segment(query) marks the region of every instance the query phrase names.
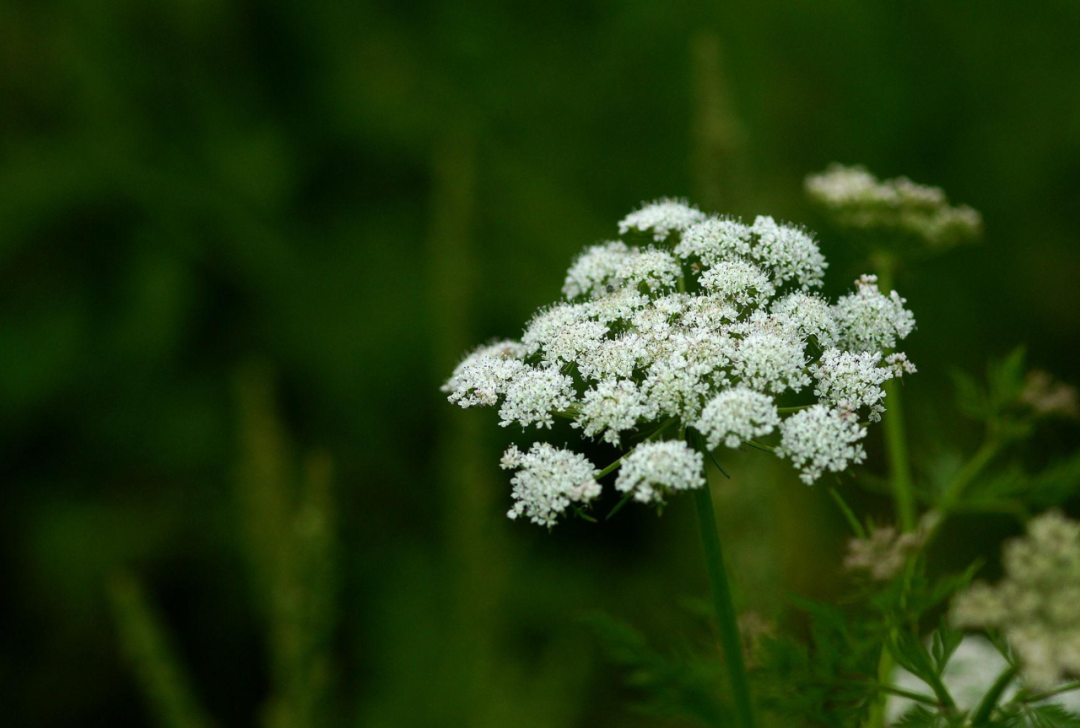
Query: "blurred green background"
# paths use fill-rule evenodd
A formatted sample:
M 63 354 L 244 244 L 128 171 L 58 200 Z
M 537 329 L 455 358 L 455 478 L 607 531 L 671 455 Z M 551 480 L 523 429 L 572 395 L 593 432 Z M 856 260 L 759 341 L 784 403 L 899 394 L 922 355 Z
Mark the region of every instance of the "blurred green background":
M 167 624 L 193 687 L 218 725 L 255 726 L 278 687 L 268 611 L 249 566 L 250 527 L 262 481 L 301 481 L 302 461 L 332 462 L 333 547 L 307 565 L 331 563 L 333 608 L 310 612 L 324 629 L 325 726 L 635 726 L 657 722 L 623 706 L 634 696 L 580 617 L 600 610 L 636 624 L 661 646 L 690 646 L 704 634 L 698 617 L 680 601 L 706 593 L 689 502 L 674 502 L 660 521 L 647 509 L 629 509 L 605 527 L 572 521 L 551 532 L 504 519 L 510 496 L 497 454 L 520 433 L 499 429 L 493 412 L 454 412 L 437 389 L 466 348 L 491 337 L 516 336 L 533 309 L 557 297 L 565 269 L 581 247 L 614 234 L 616 221 L 645 198 L 685 194 L 713 211 L 781 216 L 817 229 L 830 264 L 828 292 L 845 288 L 867 265 L 815 216 L 802 195 L 802 178 L 836 160 L 937 185 L 985 214 L 986 241 L 902 271 L 898 283 L 920 323 L 907 348 L 921 372 L 905 384 L 913 440 L 924 453 L 973 442 L 977 432 L 951 408 L 950 368 L 972 369 L 1026 341 L 1031 363 L 1077 381 L 1080 346 L 1080 2 L 770 2 L 729 4 L 675 2 L 379 2 L 2 0 L 0 13 L 0 674 L 4 726 L 140 726 L 153 724 L 110 610 L 108 583 L 133 575 Z M 843 526 L 821 490 L 807 489 L 763 456 L 733 459 L 733 480 L 716 491 L 744 606 L 774 616 L 784 590 L 826 595 L 836 582 Z M 883 499 L 852 494 L 860 506 L 888 514 Z M 866 472 L 882 472 L 878 431 Z M 1068 433 L 1045 438 L 1048 452 L 1070 446 Z

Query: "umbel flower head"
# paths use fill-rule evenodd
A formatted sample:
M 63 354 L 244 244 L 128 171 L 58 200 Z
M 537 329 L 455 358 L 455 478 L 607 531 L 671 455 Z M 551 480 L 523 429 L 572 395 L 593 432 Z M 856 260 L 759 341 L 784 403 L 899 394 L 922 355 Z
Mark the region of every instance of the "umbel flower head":
M 965 205 L 951 206 L 944 192 L 939 188 L 917 184 L 904 177 L 887 180 L 879 180 L 862 167 L 833 164 L 821 174 L 808 176 L 805 187 L 809 197 L 833 217 L 842 227 L 874 234 L 876 243 L 900 235 L 929 249 L 940 250 L 973 240 L 981 234 L 983 220 L 977 211 Z
M 590 246 L 573 262 L 564 281 L 561 300 L 536 312 L 518 341 L 500 341 L 477 349 L 460 363 L 442 389 L 459 407 L 498 406 L 501 425 L 546 430 L 559 418 L 568 419 L 584 436 L 618 446 L 639 443 L 614 466 L 621 469 L 613 487 L 628 500 L 657 504 L 676 491 L 704 487 L 704 452 L 748 445 L 771 451 L 795 464 L 806 484 L 863 460 L 866 423 L 878 420 L 885 407 L 882 383 L 915 369 L 903 354 L 892 350 L 914 329 L 915 320 L 896 291 L 881 293 L 873 276 L 860 277 L 853 291 L 832 304 L 815 292 L 822 284 L 827 264 L 811 232 L 762 216 L 749 223 L 703 213 L 683 201 L 666 199 L 642 206 L 617 225 L 622 238 Z M 524 454 L 512 447 L 504 457 L 504 467 L 514 469 L 511 517 L 523 516 L 548 527 L 569 510 L 581 512 L 600 495 L 599 472 L 581 455 L 540 442 Z
M 1000 630 L 1009 645 L 1019 659 L 1025 681 L 1038 690 L 1050 689 L 1068 677 L 1080 677 L 1080 524 L 1054 510 L 1032 520 L 1028 525 L 1026 538 L 1012 540 L 1004 549 L 1004 577 L 995 587 L 978 581 L 969 590 L 958 595 L 952 606 L 952 619 L 956 626 Z

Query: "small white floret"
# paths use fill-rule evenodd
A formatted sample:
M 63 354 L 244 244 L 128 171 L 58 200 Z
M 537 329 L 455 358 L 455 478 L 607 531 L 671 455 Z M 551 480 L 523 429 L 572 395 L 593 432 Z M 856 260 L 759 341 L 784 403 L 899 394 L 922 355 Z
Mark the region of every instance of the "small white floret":
M 722 261 L 748 259 L 752 250 L 752 237 L 750 228 L 737 220 L 720 217 L 711 217 L 686 229 L 674 251 L 676 255 L 684 259 L 697 259 L 707 265 L 714 265 Z
M 672 232 L 681 232 L 691 225 L 705 219 L 706 215 L 683 199 L 663 198 L 644 205 L 639 209 L 626 216 L 618 225 L 620 235 L 633 231 L 652 234 L 656 241 L 665 241 Z
M 655 418 L 655 410 L 641 393 L 635 383 L 626 379 L 616 380 L 602 380 L 593 388 L 585 392 L 577 419 L 573 425 L 582 428 L 585 435 L 591 437 L 602 435 L 603 440 L 617 446 L 620 444 L 620 437 L 622 433 L 635 428 L 639 422 Z
M 507 388 L 504 401 L 499 412 L 501 426 L 508 426 L 516 422 L 524 427 L 535 424 L 540 427 L 551 428 L 555 413 L 567 410 L 574 402 L 574 383 L 572 378 L 553 367 L 532 367 L 526 366 L 521 369 Z
M 777 455 L 791 460 L 794 465 L 802 471 L 801 479 L 808 484 L 813 484 L 825 471 L 842 472 L 852 463 L 862 462 L 865 458 L 865 451 L 860 441 L 866 436 L 866 429 L 859 424 L 856 413 L 831 408 L 818 404 L 785 418 L 780 427 L 781 441 L 776 450 Z
M 716 449 L 721 443 L 730 448 L 737 448 L 744 442 L 769 435 L 779 425 L 780 420 L 774 400 L 767 395 L 741 385 L 723 391 L 706 404 L 694 426 L 705 438 L 710 450 Z
M 442 391 L 449 393 L 448 400 L 464 408 L 475 406 L 492 406 L 496 404 L 500 395 L 504 394 L 511 381 L 524 366 L 521 360 L 525 353 L 524 348 L 520 343 L 513 341 L 502 341 L 478 349 L 463 360 L 455 369 L 450 378 L 442 387 Z
M 767 274 L 759 266 L 743 261 L 733 260 L 718 262 L 702 272 L 699 277 L 700 285 L 712 295 L 728 301 L 737 308 L 743 308 L 750 305 L 758 305 L 774 296 L 775 288 Z
M 863 275 L 856 283 L 856 291 L 841 298 L 832 309 L 839 331 L 838 342 L 841 347 L 856 351 L 878 351 L 894 348 L 898 342 L 910 334 L 915 326 L 914 315 L 904 308 L 905 300 L 894 290 L 886 297 L 877 288 L 877 276 Z
M 752 250 L 754 259 L 771 272 L 778 282 L 794 281 L 803 288 L 821 286 L 827 264 L 816 242 L 809 233 L 793 225 L 778 223 L 769 216 L 758 216 L 750 228 L 757 238 Z
M 509 518 L 526 517 L 536 524 L 551 527 L 568 508 L 577 505 L 586 505 L 601 494 L 601 488 L 595 479 L 595 469 L 583 455 L 568 450 L 556 448 L 547 443 L 534 443 L 527 453 L 522 453 L 513 445 L 503 457 L 503 468 L 519 470 L 511 479 L 514 504 L 508 513 Z
M 752 389 L 773 392 L 779 394 L 789 389 L 799 391 L 811 382 L 805 370 L 806 360 L 802 343 L 798 338 L 761 330 L 752 332 L 740 342 L 734 358 L 733 373 Z
M 634 500 L 647 503 L 661 502 L 669 492 L 705 487 L 703 456 L 689 447 L 684 441 L 677 441 L 649 442 L 639 446 L 625 458 L 621 465 L 615 487 L 619 491 L 625 493 L 633 492 Z
M 581 296 L 594 296 L 605 291 L 607 287 L 615 277 L 621 265 L 630 252 L 627 246 L 620 241 L 614 241 L 587 248 L 575 261 L 568 272 L 563 288 L 564 295 L 570 300 Z

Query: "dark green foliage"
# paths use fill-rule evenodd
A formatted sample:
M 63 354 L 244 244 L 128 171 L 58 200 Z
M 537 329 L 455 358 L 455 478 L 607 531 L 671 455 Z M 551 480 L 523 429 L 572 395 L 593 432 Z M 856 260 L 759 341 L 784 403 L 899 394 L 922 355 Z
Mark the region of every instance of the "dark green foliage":
M 987 726 L 987 728 L 1080 728 L 1080 716 L 1056 704 L 1046 704 L 1036 705 L 1027 704 L 1023 705 L 1008 707 L 1000 711 Z
M 887 634 L 884 624 L 865 613 L 855 613 L 806 599 L 792 599 L 793 603 L 805 614 L 809 622 L 809 638 L 806 643 L 795 637 L 766 638 L 762 647 L 761 667 L 755 676 L 762 686 L 762 703 L 771 710 L 791 720 L 809 725 L 837 727 L 856 725 L 865 718 L 877 689 L 871 680 L 875 672 L 880 647 Z
M 667 654 L 651 646 L 642 633 L 625 623 L 605 615 L 596 615 L 587 620 L 609 656 L 624 672 L 627 686 L 633 690 L 637 709 L 655 718 L 688 718 L 701 725 L 722 727 L 732 725 L 733 715 L 718 693 L 718 686 L 725 684 L 723 673 L 715 655 L 707 652 L 700 654 L 686 650 Z

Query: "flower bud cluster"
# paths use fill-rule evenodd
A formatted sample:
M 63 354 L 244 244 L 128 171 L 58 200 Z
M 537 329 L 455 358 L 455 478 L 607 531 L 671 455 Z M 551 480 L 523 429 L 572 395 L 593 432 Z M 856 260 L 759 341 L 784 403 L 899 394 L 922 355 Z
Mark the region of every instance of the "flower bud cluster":
M 682 201 L 667 199 L 644 205 L 617 226 L 624 238 L 586 248 L 567 271 L 562 300 L 537 312 L 518 341 L 503 341 L 475 350 L 454 371 L 443 389 L 459 407 L 498 406 L 502 426 L 549 428 L 561 416 L 588 437 L 619 446 L 631 436 L 647 435 L 667 423 L 666 440 L 644 443 L 624 458 L 614 488 L 641 502 L 656 503 L 672 492 L 704 485 L 702 455 L 675 437 L 690 430 L 707 449 L 734 448 L 778 435 L 777 454 L 792 461 L 808 484 L 827 472 L 838 472 L 863 459 L 864 421 L 879 419 L 884 407 L 883 381 L 915 369 L 893 348 L 914 329 L 914 319 L 897 292 L 880 293 L 872 275 L 859 279 L 855 290 L 832 305 L 813 290 L 821 286 L 827 264 L 813 236 L 804 229 L 760 216 L 750 225 L 727 217 L 709 216 Z M 524 455 L 509 453 L 507 462 L 515 469 L 512 513 L 548 525 L 572 506 L 585 507 L 600 491 L 600 486 L 583 484 L 594 472 L 581 456 L 541 444 Z

